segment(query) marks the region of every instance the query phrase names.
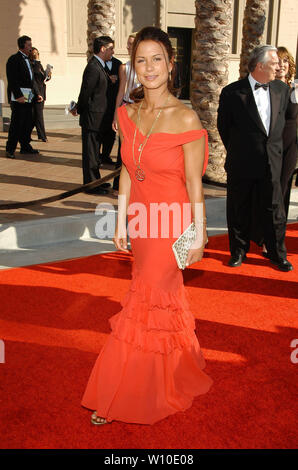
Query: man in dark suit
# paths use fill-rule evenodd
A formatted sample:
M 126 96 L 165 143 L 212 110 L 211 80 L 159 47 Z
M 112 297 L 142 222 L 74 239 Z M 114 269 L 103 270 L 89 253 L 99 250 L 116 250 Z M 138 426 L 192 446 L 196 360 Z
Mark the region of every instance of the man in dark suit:
M 92 182 L 100 178 L 99 166 L 100 164 L 99 155 L 99 151 L 102 138 L 102 129 L 103 121 L 107 108 L 107 97 L 108 91 L 111 81 L 105 69 L 105 62 L 111 59 L 114 52 L 114 42 L 109 36 L 100 36 L 93 41 L 94 54 L 89 61 L 84 71 L 81 88 L 76 108 L 72 112 L 73 114 L 78 113 L 80 116 L 80 125 L 82 129 L 82 152 L 83 180 L 84 184 Z M 110 183 L 104 183 L 91 192 L 98 194 L 107 194 Z
M 32 124 L 32 103 L 34 99 L 40 102 L 44 99 L 39 95 L 39 91 L 35 82 L 33 73 L 29 58 L 32 47 L 31 37 L 23 36 L 18 39 L 19 51 L 8 59 L 6 67 L 8 86 L 7 90 L 8 98 L 11 108 L 11 121 L 9 129 L 8 138 L 6 145 L 6 156 L 9 158 L 15 158 L 14 152 L 19 141 L 21 147 L 20 154 L 38 154 L 39 152 L 30 145 Z
M 280 180 L 282 161 L 282 136 L 285 123 L 285 115 L 289 101 L 289 87 L 279 80 L 275 80 L 275 74 L 279 67 L 276 48 L 269 46 L 258 46 L 251 54 L 248 65 L 249 74 L 247 78 L 232 83 L 224 88 L 221 93 L 218 112 L 218 129 L 227 152 L 225 167 L 227 174 L 227 218 L 231 256 L 229 266 L 233 267 L 240 266 L 246 257 L 252 236 L 256 206 L 254 200 L 257 193 L 258 211 L 261 216 L 262 224 L 261 230 L 263 234 L 267 252 L 266 256 L 279 270 L 287 272 L 293 269 L 292 265 L 286 258 L 285 236 L 286 226 L 286 220 L 281 189 Z
M 104 127 L 102 130 L 102 143 L 101 162 L 103 163 L 114 164 L 110 156 L 114 143 L 116 134 L 112 128 L 112 126 L 115 110 L 116 100 L 118 92 L 119 86 L 119 68 L 122 62 L 116 58 L 112 57 L 111 60 L 107 61 L 105 65 L 105 69 L 107 73 L 110 77 L 111 83 L 108 89 L 107 98 L 107 108 L 103 123 Z

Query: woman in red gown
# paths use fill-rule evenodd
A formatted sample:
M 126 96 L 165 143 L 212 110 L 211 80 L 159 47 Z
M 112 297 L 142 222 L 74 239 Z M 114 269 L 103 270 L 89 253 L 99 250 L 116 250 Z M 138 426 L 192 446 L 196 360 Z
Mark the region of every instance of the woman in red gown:
M 128 228 L 134 260 L 131 287 L 122 302 L 122 310 L 110 319 L 112 331 L 101 351 L 93 368 L 82 401 L 83 406 L 94 411 L 91 418 L 92 424 L 103 424 L 116 420 L 129 423 L 152 424 L 176 412 L 185 410 L 191 406 L 194 397 L 207 392 L 213 380 L 203 372 L 205 364 L 195 332 L 195 321 L 188 304 L 181 271 L 178 267 L 171 245 L 194 219 L 197 230 L 197 238 L 188 253 L 187 266 L 202 259 L 206 239 L 205 208 L 202 184 L 202 175 L 206 168 L 208 156 L 207 132 L 202 127 L 197 114 L 182 103 L 171 93 L 172 87 L 173 50 L 168 35 L 158 28 L 146 26 L 137 35 L 133 44 L 132 62 L 141 86 L 132 92 L 134 103 L 118 108 L 118 127 L 122 143 L 121 150 L 123 163 L 120 176 L 118 218 L 114 239 L 115 247 L 127 251 L 127 237 L 126 218 L 128 214 Z M 163 209 L 161 217 L 157 215 L 157 208 Z

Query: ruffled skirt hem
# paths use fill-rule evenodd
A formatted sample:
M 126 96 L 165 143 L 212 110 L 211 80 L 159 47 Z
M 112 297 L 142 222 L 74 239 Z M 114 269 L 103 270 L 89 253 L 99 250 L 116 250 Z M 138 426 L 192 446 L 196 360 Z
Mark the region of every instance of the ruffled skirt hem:
M 207 392 L 212 384 L 212 379 L 201 370 L 206 366 L 194 331 L 195 323 L 189 308 L 183 283 L 177 293 L 167 292 L 152 286 L 145 285 L 140 278 L 135 276 L 132 281 L 130 289 L 122 302 L 122 310 L 110 319 L 112 330 L 98 357 L 91 374 L 82 401 L 83 406 L 92 410 L 96 410 L 98 415 L 110 421 L 117 420 L 129 423 L 152 424 L 174 413 L 188 409 L 192 404 L 194 397 Z

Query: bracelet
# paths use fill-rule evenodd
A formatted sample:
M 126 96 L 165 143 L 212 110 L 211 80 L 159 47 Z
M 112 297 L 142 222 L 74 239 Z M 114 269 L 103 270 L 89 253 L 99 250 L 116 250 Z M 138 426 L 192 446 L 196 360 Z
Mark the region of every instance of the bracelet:
M 207 225 L 207 218 L 205 217 L 203 218 L 202 218 L 197 221 L 196 221 L 194 217 L 192 220 L 192 222 L 196 225 L 200 226 L 205 225 Z

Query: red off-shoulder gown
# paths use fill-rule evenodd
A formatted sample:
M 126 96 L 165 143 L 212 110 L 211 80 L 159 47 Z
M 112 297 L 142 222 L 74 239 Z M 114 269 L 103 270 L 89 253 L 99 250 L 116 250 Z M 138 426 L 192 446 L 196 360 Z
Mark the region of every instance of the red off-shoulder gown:
M 122 160 L 130 175 L 131 181 L 130 203 L 141 203 L 148 209 L 147 226 L 149 236 L 130 239 L 134 259 L 130 289 L 121 303 L 122 307 L 121 311 L 110 318 L 111 332 L 97 359 L 90 376 L 82 401 L 84 407 L 97 411 L 97 415 L 110 421 L 117 420 L 129 423 L 152 424 L 176 412 L 185 410 L 191 406 L 194 397 L 207 392 L 213 381 L 203 370 L 205 363 L 196 334 L 194 317 L 189 308 L 189 303 L 183 283 L 182 272 L 178 267 L 171 247 L 178 235 L 172 236 L 170 223 L 169 237 L 150 238 L 150 203 L 175 203 L 188 208 L 181 219 L 181 233 L 189 225 L 191 218 L 189 199 L 186 189 L 185 181 L 183 145 L 200 138 L 205 138 L 205 153 L 204 172 L 207 165 L 208 155 L 208 143 L 206 130 L 194 130 L 176 134 L 166 133 L 152 133 L 142 153 L 141 167 L 145 172 L 145 181 L 138 181 L 135 176 L 135 166 L 132 156 L 132 147 L 135 125 L 128 115 L 125 105 L 118 109 L 119 122 L 123 136 L 121 150 Z M 146 139 L 138 130 L 135 145 L 135 159 L 138 155 L 138 146 Z M 135 217 L 129 214 L 129 222 Z

